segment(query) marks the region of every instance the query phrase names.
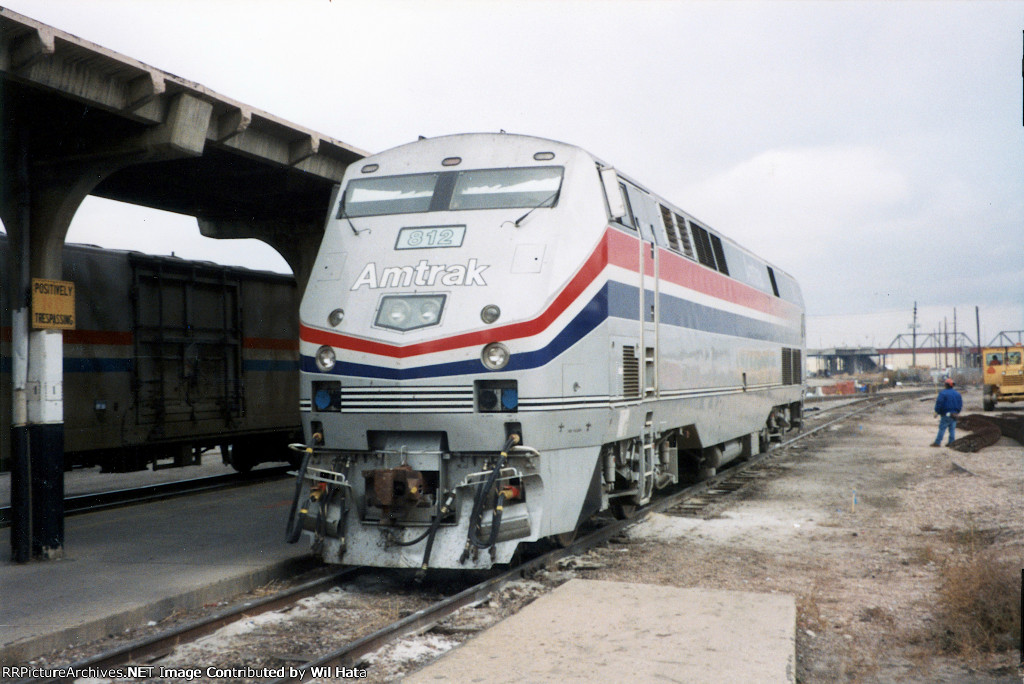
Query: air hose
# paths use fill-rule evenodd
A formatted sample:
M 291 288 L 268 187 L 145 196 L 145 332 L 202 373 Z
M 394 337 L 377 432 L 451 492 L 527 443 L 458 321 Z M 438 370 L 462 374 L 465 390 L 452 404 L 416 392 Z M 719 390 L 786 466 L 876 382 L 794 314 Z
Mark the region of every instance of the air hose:
M 492 490 L 508 458 L 508 451 L 519 442 L 519 435 L 513 434 L 508 437 L 498 460 L 486 481 L 478 485 L 475 495 L 473 508 L 470 516 L 466 552 L 472 546 L 482 550 L 492 547 L 496 542 L 500 529 L 500 525 L 505 496 L 504 491 L 498 494 L 492 513 L 491 531 L 487 541 L 481 541 L 478 536 L 482 522 L 484 504 L 489 494 Z
M 427 542 L 420 570 L 418 571 L 415 579 L 421 582 L 429 565 L 429 561 L 435 537 L 442 520 L 448 513 L 455 498 L 455 492 L 448 492 L 438 514 L 432 522 L 428 530 L 425 535 L 421 535 L 418 539 L 427 538 Z
M 293 544 L 297 542 L 301 536 L 302 528 L 301 518 L 297 514 L 298 512 L 299 500 L 308 463 L 313 451 L 312 447 L 306 447 L 296 481 L 296 487 L 286 529 L 286 543 Z
M 399 541 L 392 539 L 390 543 L 397 546 L 411 546 L 416 544 L 427 538 L 428 536 L 432 537 L 440 523 L 443 516 L 447 514 L 454 499 L 454 492 L 448 492 L 441 507 L 439 515 L 435 517 L 428 529 L 421 535 L 409 541 Z

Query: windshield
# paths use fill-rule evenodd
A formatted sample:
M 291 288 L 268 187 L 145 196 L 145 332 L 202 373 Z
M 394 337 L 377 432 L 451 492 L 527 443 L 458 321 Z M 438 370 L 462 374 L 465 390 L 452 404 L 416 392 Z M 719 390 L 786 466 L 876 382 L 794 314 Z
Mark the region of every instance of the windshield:
M 338 218 L 453 210 L 551 207 L 556 203 L 564 171 L 563 167 L 532 167 L 464 171 L 353 179 L 348 183 L 339 208 Z
M 352 180 L 349 184 L 344 197 L 344 208 L 346 216 L 364 216 L 386 214 L 424 212 L 429 210 L 439 173 Z

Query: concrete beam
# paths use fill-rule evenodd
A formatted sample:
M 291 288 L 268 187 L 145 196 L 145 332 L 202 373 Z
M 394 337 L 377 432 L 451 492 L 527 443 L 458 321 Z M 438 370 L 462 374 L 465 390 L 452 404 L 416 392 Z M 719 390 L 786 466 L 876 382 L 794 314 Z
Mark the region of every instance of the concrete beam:
M 366 152 L 329 137 L 300 127 L 217 94 L 200 85 L 160 70 L 4 8 L 0 6 L 0 70 L 17 81 L 145 124 L 163 124 L 175 112 L 174 101 L 183 95 L 212 105 L 212 120 L 206 132 L 207 140 L 244 155 L 313 175 L 333 183 L 340 182 L 347 164 L 366 156 Z M 192 141 L 187 141 L 182 150 L 201 149 Z M 170 138 L 169 143 L 174 147 L 179 141 Z
M 199 218 L 198 223 L 201 234 L 206 237 L 221 239 L 257 239 L 266 243 L 275 249 L 286 260 L 294 275 L 301 295 L 309 279 L 323 235 L 325 227 L 325 221 L 287 223 L 276 221 L 207 219 Z M 332 194 L 332 203 L 336 198 L 337 186 Z
M 293 166 L 317 154 L 319 150 L 320 139 L 311 135 L 306 135 L 299 139 L 290 143 L 288 148 L 289 156 L 289 164 Z
M 165 93 L 166 85 L 164 78 L 156 71 L 147 71 L 143 74 L 127 82 L 126 109 L 134 111 L 138 111 Z
M 15 40 L 10 51 L 9 65 L 12 70 L 19 71 L 31 66 L 46 57 L 50 57 L 56 52 L 54 31 L 41 27 L 36 27 L 25 35 Z
M 202 154 L 213 113 L 213 104 L 186 93 L 179 93 L 170 101 L 166 118 L 163 123 L 147 131 L 142 137 L 144 146 L 160 153 L 164 156 L 184 155 L 189 156 L 197 156 Z
M 213 137 L 216 142 L 223 143 L 245 132 L 252 122 L 252 111 L 242 108 L 236 108 L 228 111 L 217 118 L 216 127 L 216 131 Z

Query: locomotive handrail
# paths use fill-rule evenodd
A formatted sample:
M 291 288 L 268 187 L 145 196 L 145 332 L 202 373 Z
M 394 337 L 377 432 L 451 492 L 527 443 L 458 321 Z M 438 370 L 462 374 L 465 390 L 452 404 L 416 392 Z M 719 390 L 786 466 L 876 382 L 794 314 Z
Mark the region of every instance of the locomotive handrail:
M 311 480 L 344 487 L 351 489 L 351 485 L 344 474 L 322 468 L 307 466 L 305 477 Z
M 457 487 L 461 487 L 477 485 L 485 481 L 493 472 L 493 470 L 489 470 L 468 474 Z M 518 468 L 512 467 L 507 467 L 500 469 L 496 479 L 510 479 L 522 476 Z

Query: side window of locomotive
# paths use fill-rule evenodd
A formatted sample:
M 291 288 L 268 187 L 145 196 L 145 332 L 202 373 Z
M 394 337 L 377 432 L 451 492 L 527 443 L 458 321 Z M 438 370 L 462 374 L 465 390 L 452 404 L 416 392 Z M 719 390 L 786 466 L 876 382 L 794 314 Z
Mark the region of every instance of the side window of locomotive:
M 645 192 L 630 184 L 625 184 L 628 201 L 635 226 L 646 240 L 661 245 L 666 245 L 666 240 L 655 227 L 656 222 L 660 221 L 655 201 Z
M 626 210 L 625 215 L 616 220 L 626 226 L 635 230 L 636 228 L 633 211 L 625 184 L 620 182 L 619 187 Z

